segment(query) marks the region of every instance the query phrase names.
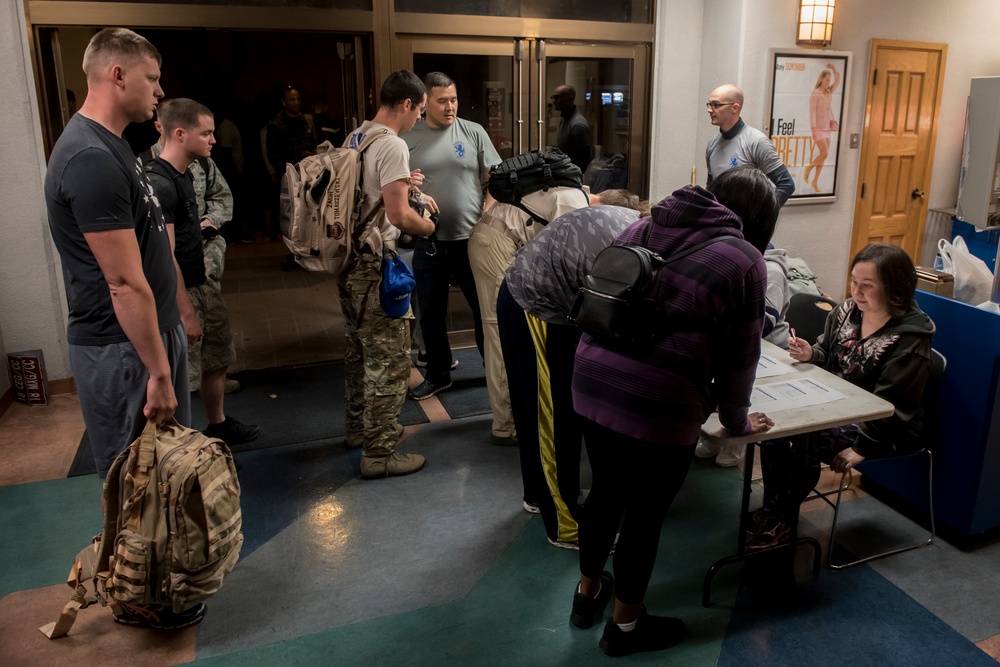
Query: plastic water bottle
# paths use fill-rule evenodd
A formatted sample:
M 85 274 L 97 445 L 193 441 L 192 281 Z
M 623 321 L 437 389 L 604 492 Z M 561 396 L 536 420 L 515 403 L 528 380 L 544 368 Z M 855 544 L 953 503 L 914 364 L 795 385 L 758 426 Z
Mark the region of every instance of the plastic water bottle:
M 934 260 L 933 266 L 934 270 L 939 271 L 943 271 L 944 267 L 942 257 L 938 253 Z

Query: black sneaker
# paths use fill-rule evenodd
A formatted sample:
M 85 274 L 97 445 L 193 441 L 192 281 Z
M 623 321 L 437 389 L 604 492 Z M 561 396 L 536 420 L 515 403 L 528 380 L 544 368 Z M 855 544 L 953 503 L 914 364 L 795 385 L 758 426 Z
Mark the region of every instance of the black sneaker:
M 519 442 L 516 436 L 498 436 L 492 433 L 490 437 L 491 444 L 498 446 L 509 446 L 514 447 L 519 446 Z
M 204 617 L 207 609 L 205 604 L 200 603 L 182 613 L 174 613 L 171 609 L 157 605 L 134 605 L 121 603 L 123 613 L 113 616 L 113 620 L 118 624 L 137 626 L 146 626 L 154 629 L 170 631 L 183 629 L 198 624 Z
M 231 417 L 227 416 L 223 422 L 216 424 L 210 424 L 202 431 L 206 436 L 223 440 L 230 447 L 256 440 L 259 435 L 261 429 L 256 425 L 247 425 L 240 422 Z
M 685 633 L 684 623 L 679 618 L 655 616 L 648 614 L 643 604 L 635 628 L 630 632 L 624 632 L 614 621 L 612 617 L 608 619 L 599 645 L 604 653 L 613 657 L 624 656 L 639 652 L 663 650 L 674 646 L 683 640 Z
M 422 401 L 434 395 L 451 387 L 452 383 L 450 381 L 445 384 L 435 384 L 425 379 L 421 384 L 409 392 L 409 397 L 417 401 Z
M 579 628 L 590 628 L 603 617 L 604 611 L 613 594 L 613 575 L 605 570 L 601 575 L 601 587 L 596 598 L 592 598 L 583 594 L 578 591 L 574 594 L 572 610 L 570 620 L 573 625 Z

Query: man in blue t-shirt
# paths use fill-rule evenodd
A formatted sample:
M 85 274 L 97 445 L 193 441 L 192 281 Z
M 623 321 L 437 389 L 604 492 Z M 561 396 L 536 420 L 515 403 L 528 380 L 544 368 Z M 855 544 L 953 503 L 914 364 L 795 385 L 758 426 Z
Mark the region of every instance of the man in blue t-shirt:
M 423 79 L 427 90 L 426 119 L 403 137 L 410 151 L 410 166 L 422 180 L 421 189 L 433 198 L 440 210 L 436 240 L 417 238 L 414 242 L 413 268 L 415 277 L 420 325 L 426 349 L 426 380 L 409 393 L 416 400 L 424 400 L 451 386 L 450 372 L 453 365 L 447 330 L 449 284 L 459 285 L 472 311 L 477 348 L 483 353 L 483 330 L 475 281 L 469 264 L 468 249 L 469 235 L 484 211 L 484 183 L 490 168 L 501 160 L 484 128 L 478 124 L 458 118 L 457 92 L 454 81 L 441 72 L 432 72 Z M 493 199 L 485 194 L 487 208 Z
M 127 124 L 149 120 L 163 94 L 159 84 L 161 56 L 145 38 L 125 29 L 105 29 L 93 36 L 82 61 L 88 84 L 88 96 L 53 147 L 45 180 L 45 194 L 50 230 L 62 261 L 69 312 L 67 334 L 70 360 L 98 473 L 103 478 L 117 455 L 128 445 L 144 417 L 162 421 L 175 416 L 182 424 L 190 423 L 190 398 L 186 388 L 187 342 L 176 303 L 176 274 L 166 227 L 146 177 L 121 134 Z

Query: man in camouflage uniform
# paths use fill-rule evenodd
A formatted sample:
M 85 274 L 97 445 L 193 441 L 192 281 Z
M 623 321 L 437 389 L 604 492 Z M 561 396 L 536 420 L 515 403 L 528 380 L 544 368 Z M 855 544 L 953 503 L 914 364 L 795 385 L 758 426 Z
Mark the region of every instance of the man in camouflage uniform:
M 233 217 L 234 201 L 231 189 L 214 161 L 209 157 L 196 159 L 186 170 L 192 177 L 201 229 L 206 230 L 215 230 L 214 234 L 210 231 L 204 232 L 203 250 L 207 277 L 221 284 L 225 263 L 226 241 L 219 232 Z M 202 371 L 201 345 L 189 345 L 189 385 L 192 392 L 197 391 L 201 385 Z M 162 127 L 157 120 L 154 125 L 161 134 L 160 140 L 139 157 L 144 165 L 163 151 Z M 241 390 L 238 380 L 226 378 L 225 393 L 231 394 Z
M 361 476 L 366 479 L 411 474 L 425 466 L 424 456 L 398 452 L 397 445 L 403 431 L 399 417 L 406 394 L 410 365 L 410 312 L 403 318 L 390 318 L 381 307 L 379 296 L 382 257 L 385 249 L 395 249 L 400 232 L 421 236 L 430 236 L 436 225 L 409 206 L 410 169 L 408 148 L 398 134 L 411 130 L 426 106 L 425 86 L 416 75 L 408 71 L 396 71 L 385 80 L 380 93 L 380 107 L 373 120 L 367 121 L 347 137 L 346 146 L 357 149 L 368 134 L 378 135 L 366 146 L 363 173 L 363 189 L 365 200 L 361 207 L 360 220 L 372 219 L 360 232 L 358 252 L 339 279 L 340 300 L 345 319 L 346 338 L 345 365 L 346 386 L 345 441 L 349 447 L 362 447 Z M 427 195 L 427 207 L 437 213 L 437 204 Z

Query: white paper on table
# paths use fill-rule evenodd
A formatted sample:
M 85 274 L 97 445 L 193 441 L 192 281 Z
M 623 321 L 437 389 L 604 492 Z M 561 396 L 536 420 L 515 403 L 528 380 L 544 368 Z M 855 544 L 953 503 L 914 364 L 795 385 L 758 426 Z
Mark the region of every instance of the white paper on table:
M 844 398 L 842 393 L 830 388 L 818 381 L 809 379 L 799 379 L 772 383 L 754 386 L 751 398 L 751 410 L 769 413 L 795 408 L 820 405 Z
M 756 377 L 757 379 L 781 376 L 793 372 L 792 366 L 766 354 L 761 354 L 757 364 Z

